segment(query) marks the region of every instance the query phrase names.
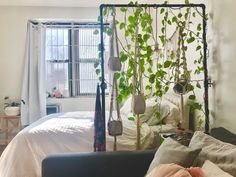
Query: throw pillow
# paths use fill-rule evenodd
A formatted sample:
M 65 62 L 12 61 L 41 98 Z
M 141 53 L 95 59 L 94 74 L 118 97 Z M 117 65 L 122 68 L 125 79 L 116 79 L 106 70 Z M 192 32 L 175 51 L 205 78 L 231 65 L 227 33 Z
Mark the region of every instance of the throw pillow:
M 206 160 L 203 165 L 202 168 L 202 169 L 204 173 L 205 177 L 234 177 L 229 174 L 220 169 L 217 165 L 208 160 Z
M 236 176 L 236 146 L 233 145 L 228 143 L 225 143 L 210 136 L 202 132 L 198 131 L 196 132 L 195 132 L 190 142 L 189 147 L 194 148 L 202 148 L 202 150 L 199 155 L 196 159 L 195 165 L 200 166 L 202 166 L 206 159 L 211 161 L 221 168 L 221 169 L 234 176 Z
M 157 151 L 150 165 L 147 173 L 150 173 L 157 165 L 161 164 L 165 164 L 174 163 L 180 165 L 184 167 L 190 167 L 201 150 L 200 148 L 195 148 L 193 149 L 186 146 L 182 145 L 176 141 L 170 138 L 167 138 L 161 145 Z

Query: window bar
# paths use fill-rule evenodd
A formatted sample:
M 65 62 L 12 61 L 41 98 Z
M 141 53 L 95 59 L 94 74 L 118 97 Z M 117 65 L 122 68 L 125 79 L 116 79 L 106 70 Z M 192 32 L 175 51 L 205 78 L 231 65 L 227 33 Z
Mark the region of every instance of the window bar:
M 76 68 L 77 66 L 76 70 L 76 74 L 77 84 L 76 82 L 77 86 L 77 95 L 80 95 L 81 93 L 81 88 L 80 90 L 81 82 L 80 78 L 81 80 L 80 73 L 81 75 L 80 70 L 80 62 L 79 64 L 80 60 L 80 53 L 79 49 L 80 43 L 80 28 L 79 28 L 75 31 L 77 32 L 76 35 L 77 44 L 76 49 L 76 55 L 77 53 L 76 62 Z
M 69 92 L 71 98 L 73 95 L 73 89 L 72 84 L 73 86 L 72 77 L 73 79 L 72 70 L 72 55 L 73 57 L 72 52 L 72 31 L 70 28 L 68 31 L 68 53 L 69 61 L 68 66 L 69 64 L 68 71 L 68 77 L 69 75 L 68 79 L 69 78 L 68 80 L 69 84 L 68 82 L 69 86 Z
M 71 33 L 72 37 L 72 49 L 73 47 L 72 54 L 72 90 L 73 88 L 72 96 L 76 96 L 76 87 L 77 89 L 76 81 L 77 83 L 76 78 L 76 71 L 75 73 L 76 69 L 76 63 L 75 50 L 75 46 L 76 48 L 75 44 L 75 40 L 74 38 L 75 34 L 75 30 L 72 25 L 72 35 Z

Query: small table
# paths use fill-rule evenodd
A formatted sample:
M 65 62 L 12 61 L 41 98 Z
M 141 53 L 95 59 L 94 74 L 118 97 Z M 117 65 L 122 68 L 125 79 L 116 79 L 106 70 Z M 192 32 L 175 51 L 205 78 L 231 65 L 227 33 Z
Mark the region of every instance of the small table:
M 1 132 L 4 132 L 5 134 L 4 142 L 6 142 L 3 144 L 8 144 L 10 140 L 9 141 L 9 136 L 16 135 L 21 129 L 21 121 L 20 116 L 11 116 L 3 115 L 5 116 L 0 116 L 1 120 L 2 127 Z
M 177 129 L 177 131 L 165 133 L 160 133 L 160 136 L 164 139 L 169 137 L 175 140 L 181 144 L 188 146 L 193 135 L 193 132 L 189 130 L 182 131 L 178 131 Z

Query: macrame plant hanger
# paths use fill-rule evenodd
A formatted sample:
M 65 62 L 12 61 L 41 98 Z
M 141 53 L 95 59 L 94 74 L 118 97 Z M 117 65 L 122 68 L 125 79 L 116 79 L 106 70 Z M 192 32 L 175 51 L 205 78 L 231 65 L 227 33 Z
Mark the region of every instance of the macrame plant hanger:
M 117 136 L 118 136 L 122 135 L 123 129 L 122 120 L 120 114 L 120 109 L 118 101 L 118 89 L 116 75 L 115 71 L 116 72 L 121 70 L 121 63 L 119 57 L 118 38 L 117 34 L 117 30 L 115 22 L 116 22 L 115 17 L 115 12 L 111 15 L 113 16 L 112 33 L 110 45 L 110 57 L 108 62 L 108 66 L 110 70 L 114 72 L 113 77 L 112 90 L 111 94 L 110 107 L 109 117 L 108 124 L 108 132 L 110 136 L 114 136 L 114 143 L 113 150 L 116 151 L 117 149 Z M 113 116 L 114 104 L 114 103 L 115 100 L 115 104 L 117 116 L 116 120 Z M 115 57 L 114 47 L 115 48 L 116 46 L 116 53 L 117 57 Z
M 189 81 L 189 76 L 187 67 L 187 63 L 186 59 L 185 52 L 184 40 L 182 39 L 183 35 L 183 29 L 182 24 L 179 24 L 179 26 L 176 32 L 178 32 L 178 45 L 176 53 L 176 61 L 175 76 L 175 80 L 174 91 L 175 93 L 180 95 L 181 97 L 181 102 L 180 100 L 181 108 L 181 115 L 180 126 L 182 126 L 183 126 L 185 118 L 184 111 L 184 100 L 183 95 L 187 93 L 187 88 Z M 181 73 L 180 69 L 180 65 L 182 65 L 183 72 L 185 76 L 187 76 L 186 78 L 182 78 L 180 77 Z M 180 59 L 182 59 L 182 64 L 180 60 Z M 181 55 L 182 53 L 182 57 Z M 184 127 L 180 127 L 182 128 Z

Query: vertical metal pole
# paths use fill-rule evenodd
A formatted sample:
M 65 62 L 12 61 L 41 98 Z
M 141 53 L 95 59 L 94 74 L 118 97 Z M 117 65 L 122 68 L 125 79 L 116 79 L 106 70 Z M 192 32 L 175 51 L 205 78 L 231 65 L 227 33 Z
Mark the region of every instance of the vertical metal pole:
M 100 48 L 101 54 L 101 82 L 102 98 L 102 114 L 104 122 L 103 121 L 104 128 L 103 135 L 104 139 L 105 137 L 104 142 L 106 146 L 106 130 L 105 117 L 105 92 L 106 86 L 104 76 L 104 46 L 103 29 L 103 9 L 104 5 L 102 5 L 104 4 L 100 5 L 100 30 L 101 44 L 100 42 L 101 46 L 101 50 Z M 106 148 L 105 146 L 105 151 L 106 149 Z
M 207 60 L 207 49 L 206 32 L 206 25 L 207 27 L 206 20 L 206 7 L 203 3 L 202 5 L 203 19 L 203 39 L 204 55 L 203 63 L 204 71 L 204 91 L 205 89 L 204 98 L 205 114 L 205 133 L 209 133 L 209 109 L 208 92 L 208 77 Z

